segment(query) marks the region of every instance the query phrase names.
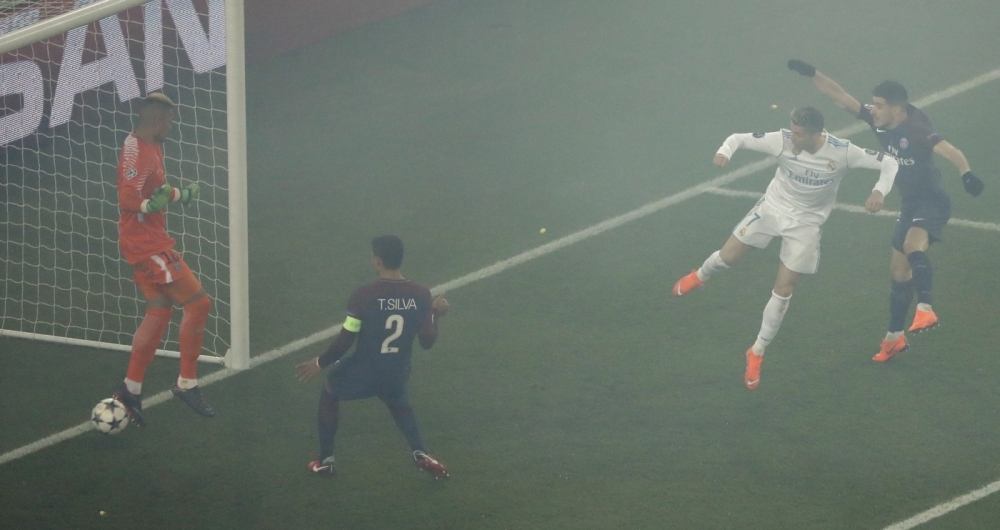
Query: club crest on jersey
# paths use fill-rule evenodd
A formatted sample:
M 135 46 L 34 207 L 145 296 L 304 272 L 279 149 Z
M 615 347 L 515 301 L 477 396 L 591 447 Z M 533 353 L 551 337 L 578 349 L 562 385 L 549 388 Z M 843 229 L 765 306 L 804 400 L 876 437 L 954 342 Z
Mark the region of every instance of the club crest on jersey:
M 836 165 L 832 160 L 830 161 L 829 161 L 827 165 L 827 169 L 830 171 L 834 171 L 836 169 Z
M 757 131 L 759 132 L 754 132 L 752 136 L 755 138 L 763 138 L 765 135 L 765 133 L 761 131 Z
M 129 180 L 133 179 L 137 174 L 137 172 L 136 168 L 130 168 L 126 173 L 125 177 L 128 181 Z
M 907 138 L 904 137 L 899 140 L 899 145 L 901 149 L 906 149 L 908 146 L 908 142 Z

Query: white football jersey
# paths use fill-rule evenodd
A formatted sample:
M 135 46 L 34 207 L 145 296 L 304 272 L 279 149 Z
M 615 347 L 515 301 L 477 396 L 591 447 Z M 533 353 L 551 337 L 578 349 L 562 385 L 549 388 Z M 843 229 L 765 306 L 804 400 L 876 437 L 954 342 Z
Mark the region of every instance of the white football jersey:
M 790 130 L 782 129 L 776 132 L 736 134 L 729 136 L 717 152 L 731 159 L 734 152 L 741 148 L 745 148 L 768 154 L 777 158 L 778 168 L 764 195 L 764 200 L 780 211 L 801 222 L 818 226 L 824 223 L 832 211 L 839 186 L 847 169 L 863 168 L 880 170 L 880 176 L 874 188 L 886 196 L 891 189 L 899 166 L 894 158 L 875 151 L 864 149 L 824 132 L 827 140 L 815 154 L 804 151 L 794 154 Z

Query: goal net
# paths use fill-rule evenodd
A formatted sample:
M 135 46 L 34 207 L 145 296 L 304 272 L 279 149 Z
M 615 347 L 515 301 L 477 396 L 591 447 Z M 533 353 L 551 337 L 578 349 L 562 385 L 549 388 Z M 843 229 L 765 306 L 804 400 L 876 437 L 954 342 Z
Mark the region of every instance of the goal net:
M 122 142 L 132 129 L 135 112 L 146 93 L 161 91 L 177 103 L 177 121 L 163 148 L 168 182 L 177 187 L 197 181 L 202 195 L 195 205 L 167 208 L 167 230 L 215 303 L 206 329 L 202 359 L 238 368 L 249 366 L 246 249 L 242 0 L 156 0 L 149 2 L 102 0 L 22 1 L 0 0 L 0 297 L 0 335 L 126 350 L 144 313 L 145 302 L 132 281 L 133 269 L 122 259 L 118 246 L 117 163 Z M 160 355 L 177 356 L 180 311 L 176 311 Z

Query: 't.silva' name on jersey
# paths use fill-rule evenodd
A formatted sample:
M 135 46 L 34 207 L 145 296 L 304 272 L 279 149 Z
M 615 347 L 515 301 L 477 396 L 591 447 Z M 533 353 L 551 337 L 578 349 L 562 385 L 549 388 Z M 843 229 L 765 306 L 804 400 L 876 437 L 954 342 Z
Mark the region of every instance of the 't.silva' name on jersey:
M 416 310 L 417 306 L 415 299 L 409 298 L 410 299 L 392 298 L 388 299 L 380 298 L 378 301 L 380 306 L 380 310 L 388 310 L 392 311 L 407 310 Z

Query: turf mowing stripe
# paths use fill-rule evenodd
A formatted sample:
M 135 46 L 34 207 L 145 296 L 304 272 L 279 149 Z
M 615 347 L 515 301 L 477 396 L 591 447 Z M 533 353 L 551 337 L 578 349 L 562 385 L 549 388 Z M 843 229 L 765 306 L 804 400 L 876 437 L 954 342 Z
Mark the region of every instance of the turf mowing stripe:
M 997 223 L 974 221 L 963 219 L 950 218 L 947 225 L 959 226 L 991 231 L 1000 232 L 1000 224 Z M 840 203 L 836 203 L 833 209 L 857 213 L 895 218 L 899 216 L 899 211 L 883 210 L 873 214 L 867 211 L 864 207 Z M 722 196 L 751 198 L 756 200 L 762 196 L 762 193 L 719 188 L 716 188 L 705 191 L 708 193 Z
M 615 217 L 546 244 L 432 288 L 432 293 L 436 294 L 496 275 L 508 269 L 641 218 L 730 183 L 776 164 L 775 159 L 765 159 L 750 164 L 675 194 L 647 204 L 627 213 Z M 14 450 L 0 455 L 0 466 L 92 430 L 92 424 L 88 421 Z M 250 364 L 252 368 L 329 339 L 340 331 L 341 326 L 337 325 L 251 358 Z M 996 79 L 1000 78 L 1000 68 L 930 95 L 915 102 L 915 106 L 922 107 L 953 97 Z M 199 379 L 199 385 L 206 386 L 242 372 L 224 368 Z M 144 410 L 164 402 L 173 396 L 168 390 L 143 399 Z M 833 136 L 848 136 L 868 129 L 867 124 L 859 123 L 834 132 Z

